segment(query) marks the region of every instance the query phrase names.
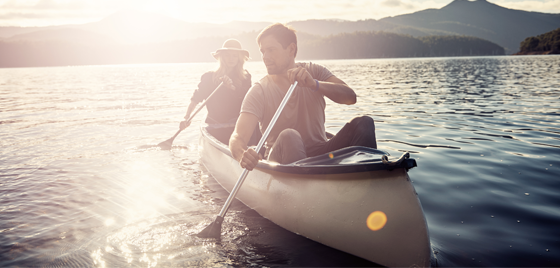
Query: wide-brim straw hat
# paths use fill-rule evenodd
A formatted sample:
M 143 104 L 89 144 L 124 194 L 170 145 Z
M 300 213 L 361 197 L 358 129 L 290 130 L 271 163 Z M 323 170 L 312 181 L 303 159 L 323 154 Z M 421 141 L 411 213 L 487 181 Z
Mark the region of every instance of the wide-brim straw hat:
M 238 40 L 234 39 L 227 39 L 223 44 L 222 48 L 218 49 L 214 52 L 211 53 L 212 55 L 215 59 L 219 59 L 219 55 L 221 52 L 228 51 L 234 51 L 239 52 L 249 58 L 249 53 L 247 50 L 243 49 L 242 48 L 241 44 Z

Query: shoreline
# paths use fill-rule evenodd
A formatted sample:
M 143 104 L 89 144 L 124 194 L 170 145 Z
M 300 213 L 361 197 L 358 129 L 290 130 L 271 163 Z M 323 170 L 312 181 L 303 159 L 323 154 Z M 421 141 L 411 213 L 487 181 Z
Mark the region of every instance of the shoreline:
M 560 51 L 558 50 L 551 50 L 547 51 L 538 51 L 522 52 L 518 52 L 511 55 L 559 55 L 560 53 Z

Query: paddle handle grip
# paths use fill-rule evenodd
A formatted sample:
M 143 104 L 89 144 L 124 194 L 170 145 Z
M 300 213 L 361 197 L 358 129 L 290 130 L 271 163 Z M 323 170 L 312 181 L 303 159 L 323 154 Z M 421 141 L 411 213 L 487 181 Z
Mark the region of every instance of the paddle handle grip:
M 264 144 L 281 113 L 296 87 L 298 82 L 296 80 L 291 86 L 282 101 L 275 113 L 272 119 L 260 140 L 257 146 L 256 150 L 258 153 Z M 243 172 L 237 181 L 232 190 L 220 212 L 218 216 L 223 218 L 227 212 L 231 203 L 235 197 L 240 188 L 248 174 L 249 170 L 245 168 Z

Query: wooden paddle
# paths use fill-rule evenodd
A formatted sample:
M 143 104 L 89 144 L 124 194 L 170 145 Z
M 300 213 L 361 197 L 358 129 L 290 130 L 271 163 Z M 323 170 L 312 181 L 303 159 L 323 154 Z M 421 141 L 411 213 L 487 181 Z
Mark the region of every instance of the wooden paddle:
M 199 107 L 186 121 L 189 122 L 193 119 L 196 114 L 200 111 L 218 90 L 223 84 L 223 82 L 221 82 Z M 174 140 L 184 129 L 179 129 L 175 134 L 174 136 L 169 139 L 158 144 L 159 147 L 164 150 L 169 150 L 172 148 L 172 144 Z
M 197 235 L 198 237 L 205 238 L 219 238 L 221 234 L 221 228 L 224 217 L 228 210 L 231 203 L 235 197 L 240 188 L 249 172 L 249 170 L 245 168 L 232 190 L 220 212 L 214 221 L 199 233 Z M 277 120 L 293 92 L 298 82 L 296 80 L 290 87 L 288 91 L 284 97 L 280 105 L 276 111 L 271 121 L 260 140 L 256 148 L 256 152 L 260 151 Z

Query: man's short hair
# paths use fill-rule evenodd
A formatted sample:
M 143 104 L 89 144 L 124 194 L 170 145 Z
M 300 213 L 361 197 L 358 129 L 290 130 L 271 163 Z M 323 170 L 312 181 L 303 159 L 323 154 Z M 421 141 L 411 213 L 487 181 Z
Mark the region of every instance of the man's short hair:
M 293 42 L 296 46 L 294 57 L 297 55 L 297 38 L 295 33 L 296 31 L 291 27 L 281 23 L 276 23 L 266 27 L 266 28 L 261 31 L 257 38 L 257 43 L 260 44 L 261 40 L 265 37 L 271 35 L 275 37 L 275 38 L 282 46 L 285 49 Z

